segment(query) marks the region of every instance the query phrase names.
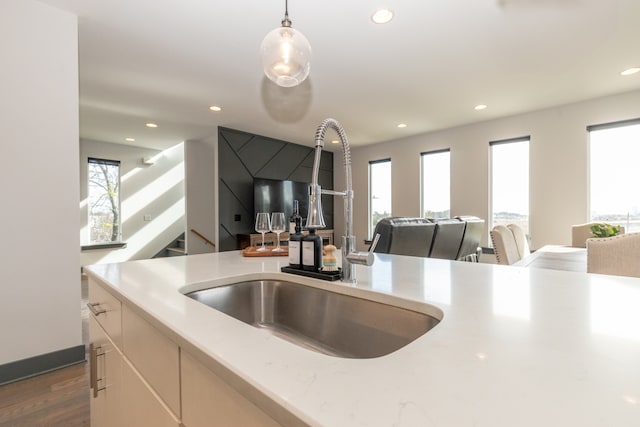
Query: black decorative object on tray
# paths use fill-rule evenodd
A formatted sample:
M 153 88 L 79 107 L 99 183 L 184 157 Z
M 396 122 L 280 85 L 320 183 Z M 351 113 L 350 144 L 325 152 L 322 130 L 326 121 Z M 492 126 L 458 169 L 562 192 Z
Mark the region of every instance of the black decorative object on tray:
M 342 273 L 340 269 L 337 271 L 324 271 L 318 272 L 312 271 L 308 271 L 287 266 L 281 267 L 281 271 L 287 273 L 295 274 L 303 276 L 315 278 L 330 281 L 336 281 L 341 279 Z

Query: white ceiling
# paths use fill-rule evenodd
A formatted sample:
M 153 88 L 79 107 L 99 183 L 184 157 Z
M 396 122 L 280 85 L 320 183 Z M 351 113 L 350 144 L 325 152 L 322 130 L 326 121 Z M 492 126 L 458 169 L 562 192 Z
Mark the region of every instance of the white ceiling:
M 312 146 L 316 127 L 325 117 L 334 117 L 343 124 L 352 145 L 368 144 L 640 88 L 640 73 L 623 78 L 621 70 L 640 66 L 640 0 L 290 0 L 288 12 L 295 28 L 307 36 L 314 50 L 310 78 L 298 88 L 279 88 L 264 77 L 259 58 L 260 42 L 269 31 L 281 24 L 285 0 L 39 0 L 79 15 L 80 133 L 83 138 L 124 144 L 127 137 L 136 138 L 135 145 L 162 149 L 185 140 L 202 138 L 216 133 L 217 126 L 225 126 Z M 387 25 L 375 25 L 369 17 L 380 6 L 394 10 L 395 18 Z M 209 105 L 222 105 L 223 112 L 211 113 Z M 485 111 L 474 111 L 475 104 L 489 105 Z M 149 121 L 159 124 L 157 130 L 144 127 Z M 408 124 L 403 130 L 395 127 L 400 122 Z

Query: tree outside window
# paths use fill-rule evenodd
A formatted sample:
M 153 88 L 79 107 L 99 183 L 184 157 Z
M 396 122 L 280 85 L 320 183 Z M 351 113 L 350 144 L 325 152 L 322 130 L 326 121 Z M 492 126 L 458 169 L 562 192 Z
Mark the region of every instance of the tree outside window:
M 120 161 L 88 158 L 88 204 L 90 243 L 95 244 L 114 242 L 119 242 L 121 238 L 120 219 L 120 198 L 119 194 L 120 184 Z

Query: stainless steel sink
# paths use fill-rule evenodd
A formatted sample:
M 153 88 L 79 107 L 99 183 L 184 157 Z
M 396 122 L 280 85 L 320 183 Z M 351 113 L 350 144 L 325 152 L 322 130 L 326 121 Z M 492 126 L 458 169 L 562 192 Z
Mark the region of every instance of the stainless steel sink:
M 272 280 L 258 280 L 238 283 L 191 292 L 186 295 L 215 309 L 255 327 L 265 329 L 275 335 L 305 348 L 329 355 L 348 358 L 372 358 L 386 355 L 399 349 L 421 336 L 439 323 L 438 319 L 427 314 L 391 305 L 286 281 Z

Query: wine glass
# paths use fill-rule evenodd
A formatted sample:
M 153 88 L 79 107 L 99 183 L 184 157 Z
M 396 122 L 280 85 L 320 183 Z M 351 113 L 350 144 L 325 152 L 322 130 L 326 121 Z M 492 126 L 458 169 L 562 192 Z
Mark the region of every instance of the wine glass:
M 280 237 L 279 239 L 280 234 L 286 230 L 285 216 L 283 212 L 273 212 L 271 219 L 271 231 L 277 234 L 276 238 L 277 244 L 275 249 L 273 249 L 273 252 L 281 252 L 285 250 L 280 247 Z
M 261 212 L 257 214 L 255 226 L 256 231 L 262 234 L 262 246 L 256 250 L 259 251 L 266 251 L 267 249 L 265 246 L 265 233 L 271 231 L 271 227 L 269 213 Z

